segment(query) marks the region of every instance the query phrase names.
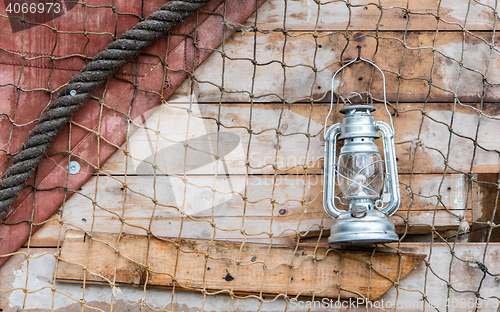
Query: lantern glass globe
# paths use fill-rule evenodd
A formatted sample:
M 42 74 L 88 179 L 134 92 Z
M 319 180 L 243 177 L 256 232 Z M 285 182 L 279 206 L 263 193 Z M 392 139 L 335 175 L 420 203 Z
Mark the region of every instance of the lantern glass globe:
M 362 153 L 348 153 L 339 155 L 338 168 L 338 183 L 339 187 L 343 193 L 345 198 L 349 199 L 358 198 L 378 198 L 383 187 L 383 162 L 379 153 L 377 152 L 366 152 Z

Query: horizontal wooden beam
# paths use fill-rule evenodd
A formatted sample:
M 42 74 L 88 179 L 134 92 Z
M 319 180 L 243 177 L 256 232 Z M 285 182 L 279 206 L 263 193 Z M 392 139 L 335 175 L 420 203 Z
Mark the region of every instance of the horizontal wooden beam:
M 264 311 L 280 311 L 293 308 L 291 300 L 286 302 L 281 297 L 267 304 L 248 296 L 243 299 L 231 297 L 226 293 L 216 295 L 204 296 L 201 291 L 197 292 L 178 291 L 179 287 L 172 291 L 150 287 L 123 287 L 116 283 L 114 288 L 109 285 L 92 285 L 86 284 L 84 297 L 81 283 L 55 283 L 54 269 L 61 250 L 54 248 L 21 248 L 0 270 L 0 293 L 0 307 L 8 311 L 23 308 L 24 293 L 22 289 L 26 287 L 29 292 L 24 303 L 24 310 L 28 312 L 71 311 L 80 311 L 82 302 L 86 309 L 119 310 L 138 310 L 145 305 L 151 309 L 197 310 L 207 309 L 207 306 L 214 306 L 218 309 L 229 309 L 236 304 L 244 310 L 255 311 L 260 308 Z M 394 252 L 399 248 L 402 252 L 427 255 L 426 263 L 421 263 L 405 277 L 401 278 L 397 287 L 392 287 L 373 304 L 390 303 L 418 311 L 429 308 L 443 310 L 452 303 L 456 306 L 464 302 L 474 304 L 476 299 L 475 292 L 479 292 L 480 298 L 477 303 L 482 307 L 478 311 L 496 311 L 498 307 L 498 281 L 494 275 L 500 273 L 500 243 L 458 243 L 448 244 L 434 241 L 433 243 L 405 243 L 387 244 L 389 249 L 379 246 L 376 253 L 383 252 Z M 324 251 L 328 247 L 316 241 L 308 247 Z M 310 298 L 299 297 L 295 303 L 300 302 L 302 306 L 312 303 Z M 325 276 L 329 277 L 335 273 L 332 266 Z M 321 304 L 322 296 L 318 295 L 314 299 L 317 304 Z M 344 265 L 340 276 L 351 269 Z M 53 301 L 52 287 L 57 290 Z M 248 257 L 240 259 L 245 263 L 249 262 Z M 492 276 L 482 272 L 485 267 Z M 74 265 L 82 271 L 82 266 Z M 94 278 L 89 273 L 87 278 Z M 296 297 L 289 295 L 289 300 Z M 359 309 L 367 310 L 362 305 Z M 224 270 L 224 278 L 228 274 Z M 242 255 L 248 255 L 245 250 Z M 105 249 L 113 250 L 110 246 Z M 85 298 L 84 302 L 78 299 Z
M 470 211 L 467 215 L 463 215 L 463 212 L 455 211 L 450 212 L 444 211 L 428 212 L 430 211 L 409 211 L 407 212 L 398 212 L 389 218 L 391 222 L 395 225 L 396 233 L 401 235 L 406 234 L 429 234 L 433 233 L 433 229 L 438 232 L 442 232 L 450 230 L 457 231 L 460 225 L 460 218 L 470 218 Z M 299 233 L 301 238 L 318 237 L 328 237 L 330 234 L 330 227 L 334 222 L 333 218 L 324 223 L 325 227 L 317 225 Z
M 454 1 L 448 0 L 437 3 L 432 0 L 411 1 L 399 0 L 388 0 L 378 3 L 366 1 L 362 2 L 349 2 L 339 1 L 311 3 L 307 0 L 292 1 L 288 2 L 281 0 L 268 0 L 258 12 L 257 27 L 263 30 L 270 30 L 282 28 L 284 21 L 286 29 L 297 30 L 336 30 L 341 31 L 346 29 L 353 30 L 374 30 L 377 26 L 380 31 L 400 30 L 417 31 L 436 31 L 439 16 L 439 31 L 448 30 L 461 31 L 464 27 L 468 30 L 491 30 L 494 26 L 495 17 L 493 0 L 479 3 L 464 0 Z M 253 27 L 255 20 L 255 15 L 245 24 Z
M 187 214 L 197 218 L 217 216 L 234 217 L 242 217 L 242 207 L 246 205 L 245 216 L 271 216 L 288 215 L 296 210 L 300 213 L 304 208 L 319 211 L 323 209 L 323 183 L 324 175 L 252 175 L 246 176 L 238 175 L 220 176 L 200 175 L 186 176 L 185 181 L 187 186 L 184 194 L 184 188 L 177 188 L 181 177 L 149 176 L 110 176 L 92 177 L 88 186 L 97 184 L 99 188 L 106 190 L 106 196 L 97 196 L 97 206 L 110 212 L 129 211 L 145 209 L 152 205 L 154 200 L 167 214 L 168 208 L 172 208 L 172 217 L 180 217 L 179 210 L 183 210 Z M 467 185 L 464 175 L 456 174 L 438 175 L 440 174 L 417 175 L 399 174 L 401 202 L 399 211 L 413 210 L 417 211 L 452 210 L 465 210 Z M 64 209 L 78 209 L 87 210 L 92 208 L 92 199 L 96 190 L 85 186 L 79 193 L 79 200 L 72 200 L 71 206 Z M 277 210 L 282 208 L 290 212 L 281 214 L 277 211 L 270 213 L 273 204 Z M 342 193 L 337 188 L 337 196 L 342 197 Z M 343 205 L 337 202 L 341 209 Z
M 483 102 L 496 102 L 500 94 L 499 78 L 494 74 L 498 69 L 499 49 L 492 48 L 493 32 L 483 32 L 466 33 L 460 32 L 385 32 L 377 34 L 373 31 L 344 31 L 334 32 L 323 31 L 314 33 L 289 32 L 287 37 L 280 32 L 257 35 L 254 43 L 254 32 L 239 33 L 232 37 L 224 46 L 224 67 L 221 53 L 214 53 L 195 73 L 195 78 L 199 83 L 199 102 L 249 102 L 251 98 L 257 102 L 291 102 L 312 100 L 330 102 L 331 77 L 340 67 L 340 61 L 354 60 L 358 55 L 358 46 L 361 47 L 361 57 L 373 60 L 386 74 L 387 100 L 391 102 L 453 102 L 455 97 L 464 102 L 478 103 L 480 95 L 484 93 Z M 360 92 L 370 91 L 374 98 L 383 100 L 382 76 L 369 64 L 361 63 L 347 68 L 337 77 L 336 90 L 344 96 L 353 91 Z M 175 93 L 182 95 L 189 94 L 189 83 L 185 83 Z M 254 52 L 257 64 L 254 78 Z M 221 82 L 224 75 L 224 86 Z
M 186 113 L 189 104 L 171 103 L 161 107 L 147 120 L 143 128 L 138 129 L 124 146 L 100 169 L 111 174 L 154 174 L 153 164 L 157 165 L 157 174 L 221 174 L 248 174 L 260 174 L 303 173 L 306 166 L 308 173 L 322 173 L 324 150 L 323 128 L 330 104 L 294 104 L 286 105 L 274 103 L 266 104 L 207 104 L 193 105 L 191 114 Z M 500 165 L 499 148 L 500 136 L 490 135 L 500 128 L 500 120 L 489 117 L 499 115 L 499 106 L 495 104 L 486 104 L 482 107 L 476 104 L 464 107 L 450 103 L 400 103 L 397 116 L 393 116 L 398 169 L 399 173 L 443 173 L 447 164 L 447 173 L 466 172 L 472 171 L 480 173 L 497 172 Z M 383 105 L 377 104 L 373 115 L 378 121 L 391 122 Z M 327 124 L 340 123 L 342 116 L 336 106 Z M 376 140 L 382 151 L 381 140 Z M 217 153 L 221 159 L 216 161 Z
M 297 233 L 328 229 L 334 221 L 323 212 L 322 175 L 287 175 L 281 176 L 264 175 L 260 176 L 230 176 L 228 181 L 225 176 L 218 179 L 208 176 L 188 176 L 186 181 L 190 183 L 185 192 L 172 177 L 134 176 L 120 177 L 94 177 L 75 195 L 30 239 L 31 246 L 57 246 L 58 241 L 63 239 L 66 230 L 78 228 L 90 231 L 92 226 L 107 232 L 120 232 L 123 224 L 126 233 L 144 235 L 151 222 L 153 232 L 161 236 L 175 237 L 179 235 L 188 238 L 201 238 L 214 237 L 220 239 L 240 240 L 245 238 L 240 229 L 244 229 L 247 241 L 260 242 L 269 240 L 272 232 L 274 243 L 285 243 L 295 240 Z M 439 231 L 458 228 L 462 216 L 470 220 L 470 209 L 466 210 L 466 186 L 463 175 L 415 175 L 400 175 L 401 182 L 410 185 L 413 192 L 413 199 L 401 184 L 402 203 L 397 215 L 392 218 L 399 233 L 419 234 L 430 233 L 432 224 Z M 211 186 L 217 190 L 214 197 Z M 187 215 L 181 215 L 182 208 Z M 440 193 L 441 203 L 437 200 Z
M 141 236 L 95 233 L 90 237 L 82 232 L 69 232 L 65 239 L 57 267 L 56 281 L 92 283 L 142 285 L 166 287 L 174 287 L 187 290 L 244 294 L 260 294 L 294 296 L 313 296 L 334 298 L 365 297 L 375 300 L 401 279 L 424 259 L 425 255 L 406 253 L 382 253 L 374 252 L 373 248 L 366 251 L 344 251 L 333 249 L 316 249 L 308 247 L 282 246 L 273 246 L 249 243 L 183 239 L 178 242 Z

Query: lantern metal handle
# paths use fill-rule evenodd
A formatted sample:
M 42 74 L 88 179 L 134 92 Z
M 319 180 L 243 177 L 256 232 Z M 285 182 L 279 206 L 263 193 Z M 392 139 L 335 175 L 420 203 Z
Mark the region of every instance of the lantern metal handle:
M 327 133 L 326 129 L 327 127 L 327 123 L 333 109 L 333 104 L 334 84 L 336 75 L 340 72 L 345 68 L 356 62 L 361 61 L 368 63 L 375 67 L 381 74 L 383 79 L 383 89 L 384 105 L 389 117 L 390 121 L 391 128 L 393 129 L 393 122 L 392 117 L 389 111 L 387 106 L 386 93 L 386 85 L 385 76 L 382 70 L 374 63 L 369 60 L 362 58 L 358 54 L 357 58 L 349 62 L 340 68 L 336 71 L 332 78 L 331 85 L 331 99 L 329 112 L 325 120 L 324 127 L 324 135 L 325 141 L 327 137 Z
M 390 216 L 396 212 L 400 204 L 400 193 L 396 160 L 394 137 L 394 132 L 388 124 L 384 122 L 377 121 L 376 124 L 377 130 L 383 134 L 383 145 L 384 155 L 385 171 L 384 196 L 386 193 L 386 188 L 390 187 L 390 196 L 387 207 L 379 208 L 379 210 L 388 216 Z
M 324 208 L 329 216 L 335 219 L 344 211 L 340 210 L 336 207 L 334 203 L 335 191 L 335 172 L 337 164 L 336 163 L 336 145 L 335 143 L 340 132 L 340 124 L 335 124 L 330 127 L 325 135 L 326 139 L 325 144 L 324 171 L 324 192 L 323 196 Z M 329 157 L 329 155 L 334 155 L 334 157 Z M 328 179 L 331 175 L 332 179 Z M 333 183 L 329 183 L 330 180 Z

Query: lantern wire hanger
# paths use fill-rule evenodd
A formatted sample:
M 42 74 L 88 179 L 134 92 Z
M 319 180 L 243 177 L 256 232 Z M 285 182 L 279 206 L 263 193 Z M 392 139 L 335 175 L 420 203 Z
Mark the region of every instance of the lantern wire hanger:
M 386 83 L 385 76 L 383 72 L 376 64 L 371 61 L 367 59 L 361 58 L 360 53 L 361 49 L 362 48 L 358 47 L 358 56 L 353 60 L 349 62 L 336 71 L 331 81 L 331 96 L 330 107 L 329 112 L 325 120 L 324 127 L 324 136 L 326 140 L 326 134 L 327 122 L 333 110 L 333 101 L 335 77 L 340 72 L 345 68 L 355 63 L 364 62 L 371 64 L 374 67 L 381 73 L 383 81 L 383 94 L 384 106 L 387 113 L 389 117 L 391 129 L 394 130 L 393 120 L 388 108 L 386 96 Z M 350 95 L 354 94 L 359 96 L 362 102 L 363 99 L 360 93 L 354 92 L 350 92 L 347 96 L 347 100 L 351 105 L 353 104 L 350 100 Z

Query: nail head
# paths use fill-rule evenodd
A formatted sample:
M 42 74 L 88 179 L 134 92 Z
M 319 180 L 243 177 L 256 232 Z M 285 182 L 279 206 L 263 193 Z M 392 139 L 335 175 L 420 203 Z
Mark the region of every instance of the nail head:
M 68 170 L 70 174 L 74 175 L 80 172 L 80 167 L 79 163 L 75 161 L 71 161 L 69 165 L 69 170 Z

